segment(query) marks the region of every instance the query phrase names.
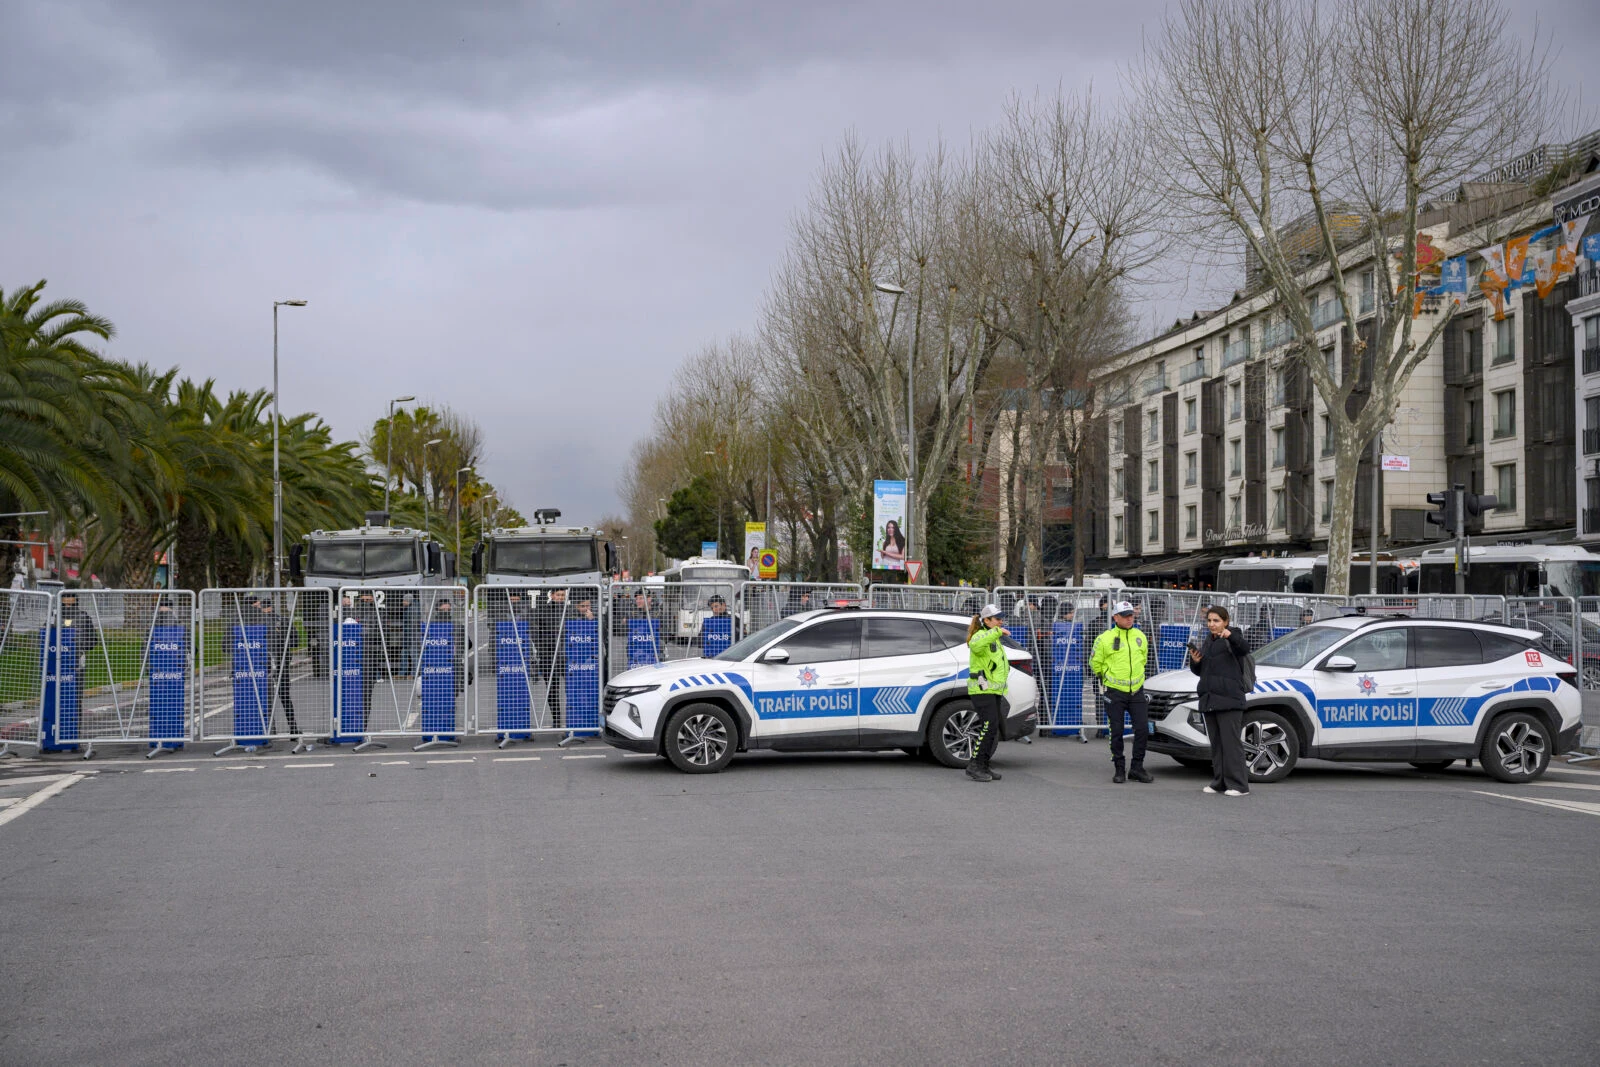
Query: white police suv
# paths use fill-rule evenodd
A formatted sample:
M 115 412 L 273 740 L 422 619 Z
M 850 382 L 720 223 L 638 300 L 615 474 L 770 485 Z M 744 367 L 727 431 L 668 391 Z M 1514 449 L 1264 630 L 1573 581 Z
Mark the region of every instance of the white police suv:
M 676 768 L 689 773 L 720 772 L 738 751 L 761 748 L 789 751 L 923 750 L 948 767 L 962 767 L 972 755 L 976 716 L 967 695 L 969 655 L 966 646 L 967 620 L 959 616 L 910 611 L 846 609 L 800 612 L 739 641 L 713 659 L 676 660 L 630 670 L 614 677 L 605 689 L 603 738 L 616 747 L 665 756 Z M 1031 734 L 1037 726 L 1035 682 L 1030 654 L 1008 642 L 1010 706 L 1001 739 L 1011 740 Z
M 1285 777 L 1301 758 L 1358 761 L 1402 761 L 1424 770 L 1441 769 L 1462 758 L 1479 760 L 1491 776 L 1508 783 L 1538 779 L 1552 758 L 1575 747 L 1581 726 L 1581 697 L 1574 667 L 1541 647 L 1537 631 L 1474 622 L 1354 615 L 1309 624 L 1273 641 L 1254 654 L 1258 677 L 1244 716 L 1243 741 L 1252 782 L 1271 782 Z M 1210 749 L 1196 701 L 1196 676 L 1186 670 L 1159 674 L 1145 684 L 1151 705 L 1149 747 L 1189 766 L 1210 766 Z

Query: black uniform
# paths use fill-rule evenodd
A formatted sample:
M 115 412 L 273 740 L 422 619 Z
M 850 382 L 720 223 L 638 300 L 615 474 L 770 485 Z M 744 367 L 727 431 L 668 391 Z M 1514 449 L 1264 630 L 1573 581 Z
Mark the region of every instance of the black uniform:
M 1201 648 L 1201 662 L 1190 661 L 1190 670 L 1198 676 L 1199 707 L 1205 718 L 1208 739 L 1211 743 L 1213 770 L 1212 788 L 1220 791 L 1226 789 L 1249 792 L 1249 784 L 1241 736 L 1247 693 L 1244 682 L 1242 660 L 1250 651 L 1245 637 L 1239 630 L 1230 628 L 1230 636 L 1225 639 L 1208 634 Z
M 532 627 L 536 650 L 540 663 L 539 673 L 546 686 L 546 703 L 553 716 L 552 724 L 560 713 L 562 688 L 566 664 L 566 653 L 564 629 L 565 620 L 571 616 L 565 590 L 559 590 L 563 599 L 555 599 L 554 591 L 532 611 Z
M 269 732 L 271 711 L 274 697 L 283 704 L 288 734 L 298 736 L 300 732 L 297 724 L 288 673 L 291 651 L 299 647 L 300 635 L 290 619 L 277 614 L 270 601 L 262 604 L 262 620 L 267 626 L 267 644 L 269 679 L 268 722 Z

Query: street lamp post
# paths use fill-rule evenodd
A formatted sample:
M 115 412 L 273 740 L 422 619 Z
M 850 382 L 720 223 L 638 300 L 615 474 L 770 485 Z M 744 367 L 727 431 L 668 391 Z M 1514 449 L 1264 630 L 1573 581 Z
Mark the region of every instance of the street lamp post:
M 914 363 L 920 338 L 920 294 L 918 313 L 912 346 L 908 354 L 906 398 L 907 426 L 907 518 L 906 529 L 902 531 L 905 541 L 905 559 L 910 560 L 913 556 L 913 535 L 911 518 L 915 512 L 916 456 L 914 418 Z M 905 295 L 905 289 L 892 283 L 876 283 L 875 290 L 894 296 L 894 306 L 891 313 L 890 332 L 891 339 L 900 296 Z
M 424 465 L 424 483 L 422 488 L 424 503 L 424 534 L 431 532 L 429 520 L 429 491 L 431 479 L 428 461 L 428 449 L 443 442 L 443 438 L 434 438 L 424 443 L 423 447 Z
M 718 558 L 721 558 L 723 532 L 723 520 L 722 516 L 723 506 L 723 493 L 720 475 L 722 471 L 718 468 L 719 480 L 719 489 L 717 515 L 717 546 Z M 719 454 L 713 450 L 705 450 L 703 455 L 715 457 Z
M 280 429 L 278 335 L 278 310 L 279 306 L 304 307 L 308 302 L 304 300 L 274 301 L 273 308 L 273 512 L 273 588 L 281 588 L 282 541 L 282 496 L 279 435 Z
M 460 570 L 461 548 L 461 474 L 471 472 L 474 468 L 470 465 L 457 469 L 455 476 L 455 496 L 454 505 L 456 513 L 456 535 L 455 544 L 458 575 Z
M 410 395 L 389 400 L 388 420 L 386 424 L 386 475 L 384 505 L 384 511 L 388 513 L 390 506 L 390 488 L 393 480 L 392 467 L 393 421 L 395 405 L 401 403 L 414 401 L 415 397 Z

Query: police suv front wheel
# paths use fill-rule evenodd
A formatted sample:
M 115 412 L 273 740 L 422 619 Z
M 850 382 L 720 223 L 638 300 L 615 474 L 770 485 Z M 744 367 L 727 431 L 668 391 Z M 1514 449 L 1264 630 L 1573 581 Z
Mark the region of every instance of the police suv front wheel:
M 979 721 L 975 708 L 969 700 L 960 699 L 949 702 L 938 709 L 929 722 L 927 736 L 927 749 L 937 761 L 947 767 L 962 768 L 972 759 L 976 746 Z
M 737 728 L 732 715 L 722 708 L 712 704 L 691 704 L 672 713 L 665 726 L 663 740 L 666 757 L 678 769 L 686 773 L 710 773 L 722 770 L 731 760 L 737 746 Z
M 1299 752 L 1299 732 L 1286 717 L 1277 712 L 1263 710 L 1247 712 L 1241 734 L 1245 761 L 1251 782 L 1262 783 L 1276 782 L 1287 776 L 1297 763 Z
M 1547 767 L 1553 751 L 1552 739 L 1546 726 L 1537 715 L 1521 711 L 1505 713 L 1494 720 L 1483 743 L 1480 757 L 1483 765 L 1490 775 L 1501 782 L 1515 783 L 1532 781 L 1541 776 Z

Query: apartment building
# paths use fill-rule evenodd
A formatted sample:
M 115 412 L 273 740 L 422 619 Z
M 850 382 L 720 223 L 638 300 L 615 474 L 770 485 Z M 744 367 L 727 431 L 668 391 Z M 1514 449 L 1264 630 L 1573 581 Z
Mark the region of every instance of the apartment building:
M 1095 510 L 1106 570 L 1139 580 L 1205 584 L 1223 557 L 1259 552 L 1318 552 L 1327 549 L 1334 474 L 1327 410 L 1304 367 L 1286 359 L 1292 332 L 1272 294 L 1256 284 L 1219 310 L 1197 315 L 1112 361 L 1096 379 L 1106 438 L 1105 505 Z M 1595 375 L 1574 418 L 1575 354 L 1600 340 L 1574 340 L 1584 330 L 1600 330 L 1600 297 L 1580 324 L 1568 303 L 1595 280 L 1592 265 L 1539 298 L 1531 284 L 1508 292 L 1500 320 L 1474 285 L 1412 376 L 1382 443 L 1382 454 L 1408 457 L 1409 471 L 1379 471 L 1377 516 L 1370 506 L 1374 465 L 1369 449 L 1357 469 L 1356 544 L 1366 547 L 1376 518 L 1383 547 L 1414 545 L 1436 537 L 1425 524 L 1426 494 L 1456 483 L 1499 496 L 1503 507 L 1472 523 L 1472 532 L 1512 541 L 1570 540 L 1576 520 L 1577 485 L 1571 474 L 1578 418 L 1597 429 L 1588 438 L 1593 507 L 1600 510 L 1600 351 L 1588 359 Z M 1553 204 L 1571 196 L 1572 185 L 1550 197 L 1523 183 L 1473 182 L 1419 218 L 1419 230 L 1443 257 L 1467 256 L 1469 279 L 1481 270 L 1480 249 L 1550 222 Z M 1360 378 L 1371 371 L 1353 361 L 1356 336 L 1370 337 L 1377 322 L 1376 273 L 1364 243 L 1354 239 L 1340 256 L 1357 321 L 1346 322 L 1326 266 L 1309 268 L 1303 278 L 1314 303 L 1315 348 L 1338 381 L 1357 375 L 1356 398 L 1365 396 Z M 1426 336 L 1446 309 L 1441 298 L 1427 299 L 1414 333 Z
M 1554 216 L 1558 223 L 1572 219 L 1589 218 L 1588 231 L 1582 240 L 1583 258 L 1578 261 L 1575 292 L 1566 305 L 1577 359 L 1577 385 L 1574 420 L 1579 430 L 1577 437 L 1575 494 L 1578 502 L 1577 530 L 1579 541 L 1600 547 L 1600 173 L 1590 175 L 1556 197 Z

